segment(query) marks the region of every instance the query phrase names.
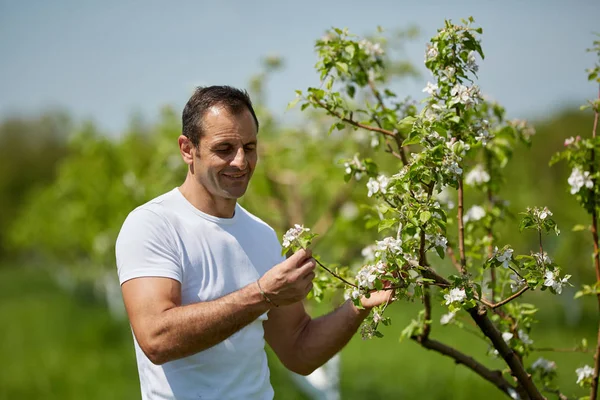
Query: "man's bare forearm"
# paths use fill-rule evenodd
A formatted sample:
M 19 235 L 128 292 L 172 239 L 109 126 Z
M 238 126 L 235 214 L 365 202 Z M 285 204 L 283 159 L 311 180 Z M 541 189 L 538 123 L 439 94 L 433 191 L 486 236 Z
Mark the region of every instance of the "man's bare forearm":
M 305 326 L 298 338 L 297 349 L 298 347 L 298 359 L 303 365 L 302 370 L 310 372 L 324 364 L 348 343 L 359 327 L 361 323 L 370 312 L 364 309 L 358 309 L 349 301 L 346 302 L 330 313 L 321 317 L 311 320 Z
M 258 289 L 255 282 L 241 289 L 215 300 L 170 308 L 162 312 L 151 322 L 152 326 L 148 341 L 142 348 L 153 363 L 160 364 L 194 354 L 218 344 L 255 320 L 270 308 Z

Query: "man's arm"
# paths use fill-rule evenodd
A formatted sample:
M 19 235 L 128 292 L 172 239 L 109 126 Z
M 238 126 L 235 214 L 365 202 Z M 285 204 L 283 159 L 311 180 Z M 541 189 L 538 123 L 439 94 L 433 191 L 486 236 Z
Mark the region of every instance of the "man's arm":
M 392 291 L 383 291 L 372 293 L 369 299 L 363 298 L 361 303 L 366 309 L 358 309 L 348 300 L 331 313 L 313 320 L 306 312 L 301 302 L 277 309 L 272 309 L 269 313 L 269 319 L 263 323 L 265 330 L 265 338 L 285 366 L 294 372 L 304 375 L 308 375 L 326 362 L 347 344 L 370 311 L 372 307 L 386 302 L 392 297 Z
M 285 306 L 299 301 L 305 297 L 312 287 L 315 263 L 310 257 L 310 252 L 300 250 L 287 260 L 269 270 L 260 280 L 263 289 L 267 290 L 272 303 L 268 303 L 260 292 L 255 282 L 235 292 L 215 300 L 181 306 L 181 286 L 178 281 L 168 278 L 145 277 L 128 280 L 122 284 L 123 297 L 133 331 L 142 350 L 153 363 L 160 364 L 197 353 L 219 343 L 250 323 L 263 313 L 272 308 L 273 304 Z

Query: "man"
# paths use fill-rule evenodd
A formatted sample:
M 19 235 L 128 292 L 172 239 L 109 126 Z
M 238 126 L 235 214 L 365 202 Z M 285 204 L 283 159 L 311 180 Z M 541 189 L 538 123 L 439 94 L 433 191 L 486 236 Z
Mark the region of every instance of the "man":
M 139 207 L 128 215 L 116 243 L 117 266 L 125 305 L 132 326 L 143 399 L 271 399 L 273 395 L 264 347 L 265 339 L 285 366 L 295 372 L 306 375 L 322 365 L 347 343 L 371 308 L 388 300 L 390 292 L 375 293 L 363 301 L 364 311 L 347 302 L 328 315 L 313 320 L 307 315 L 301 302 L 311 289 L 315 265 L 310 250 L 300 250 L 286 260 L 280 256 L 281 248 L 275 233 L 270 227 L 238 205 L 237 201 L 245 192 L 257 162 L 257 135 L 259 124 L 247 93 L 226 86 L 212 86 L 196 90 L 183 111 L 183 133 L 178 139 L 181 156 L 188 167 L 186 179 L 181 186 Z

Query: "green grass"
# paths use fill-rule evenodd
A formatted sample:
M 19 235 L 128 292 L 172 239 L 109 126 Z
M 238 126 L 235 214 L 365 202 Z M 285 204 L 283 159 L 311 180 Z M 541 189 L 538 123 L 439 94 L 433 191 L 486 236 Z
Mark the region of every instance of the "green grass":
M 45 271 L 31 268 L 0 268 L 0 356 L 4 363 L 0 377 L 0 399 L 140 399 L 136 366 L 131 334 L 127 322 L 112 320 L 104 306 L 83 293 L 74 296 L 59 289 Z M 418 311 L 418 304 L 397 303 L 390 307 L 394 325 L 384 328 L 385 338 L 365 341 L 357 335 L 342 353 L 342 399 L 473 399 L 485 396 L 486 400 L 505 399 L 496 389 L 465 368 L 438 354 L 424 349 L 412 341 L 399 342 L 400 331 Z M 596 333 L 597 315 L 590 306 L 578 325 L 566 327 L 558 303 L 551 303 L 543 315 L 545 323 L 540 325 L 532 336 L 538 346 L 571 347 L 584 335 L 592 344 Z M 559 378 L 565 394 L 586 394 L 575 386 L 575 368 L 593 360 L 591 354 L 545 353 L 532 355 L 531 362 L 541 355 L 559 362 Z M 481 340 L 452 327 L 440 327 L 435 324 L 432 337 L 465 351 L 489 365 L 495 365 L 482 355 L 488 346 Z M 306 398 L 295 389 L 287 373 L 269 352 L 272 369 L 272 380 L 277 399 L 301 400 Z M 319 305 L 315 312 L 325 311 L 329 306 Z

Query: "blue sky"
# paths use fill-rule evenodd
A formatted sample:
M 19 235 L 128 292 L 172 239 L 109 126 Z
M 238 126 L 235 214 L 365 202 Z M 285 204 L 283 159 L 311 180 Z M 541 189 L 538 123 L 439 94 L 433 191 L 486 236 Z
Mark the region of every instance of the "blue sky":
M 346 27 L 358 35 L 373 32 L 378 25 L 390 30 L 415 24 L 421 28 L 421 37 L 406 47 L 407 56 L 421 67 L 426 42 L 443 23 L 444 18 L 458 19 L 472 15 L 484 29 L 483 46 L 486 58 L 480 67 L 480 85 L 484 93 L 506 106 L 511 116 L 541 117 L 568 105 L 578 106 L 596 95 L 598 89 L 587 82 L 584 70 L 595 62 L 593 54 L 585 52 L 600 29 L 600 0 L 466 1 L 273 1 L 217 1 L 111 0 L 98 1 L 62 0 L 0 0 L 0 116 L 18 113 L 33 113 L 53 107 L 62 107 L 78 118 L 92 118 L 106 131 L 114 134 L 123 129 L 132 113 L 136 112 L 151 120 L 165 103 L 181 109 L 195 85 L 224 84 L 245 87 L 250 77 L 259 70 L 261 56 L 275 54 L 284 57 L 286 67 L 269 81 L 268 105 L 285 120 L 291 116 L 284 113 L 287 103 L 294 98 L 294 90 L 319 84 L 313 68 L 316 61 L 313 45 L 329 26 Z M 428 77 L 424 75 L 422 80 L 404 85 L 397 90 L 403 95 L 420 96 Z

